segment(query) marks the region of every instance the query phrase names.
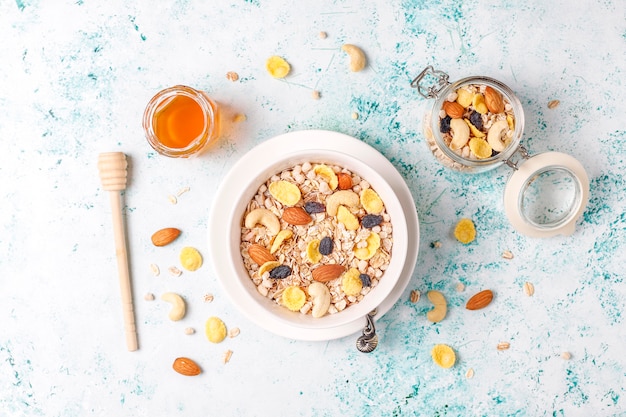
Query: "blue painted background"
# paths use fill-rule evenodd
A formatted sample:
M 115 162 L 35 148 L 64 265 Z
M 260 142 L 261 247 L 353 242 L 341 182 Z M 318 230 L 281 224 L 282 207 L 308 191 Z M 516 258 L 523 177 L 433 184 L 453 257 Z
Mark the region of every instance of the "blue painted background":
M 348 2 L 334 1 L 66 1 L 8 0 L 0 3 L 0 382 L 0 416 L 297 416 L 610 416 L 626 414 L 625 309 L 626 232 L 625 133 L 626 10 L 623 1 L 511 1 L 404 0 Z M 280 133 L 310 128 L 336 130 L 362 139 L 387 156 L 406 179 L 420 217 L 421 239 L 419 258 L 409 286 L 391 311 L 378 321 L 379 348 L 365 356 L 354 349 L 355 335 L 328 342 L 302 342 L 281 338 L 254 326 L 229 304 L 208 261 L 205 226 L 216 188 L 235 161 L 255 145 Z M 523 144 L 532 153 L 554 150 L 574 155 L 585 167 L 591 180 L 590 200 L 573 236 L 531 240 L 514 232 L 504 215 L 502 195 L 510 170 L 505 167 L 479 176 L 464 176 L 444 169 L 431 157 L 421 133 L 421 119 L 431 103 L 419 97 L 409 82 L 429 63 L 455 79 L 481 74 L 501 80 L 517 93 L 527 115 Z M 217 148 L 194 160 L 169 160 L 154 153 L 144 139 L 140 120 L 146 103 L 157 90 L 182 83 L 207 91 L 224 108 L 224 134 Z M 100 187 L 96 165 L 98 152 L 123 151 L 129 156 L 131 184 L 124 197 L 140 345 L 138 352 L 125 352 L 108 199 Z M 185 231 L 180 244 L 198 247 L 205 256 L 205 265 L 198 271 L 173 278 L 165 269 L 176 262 L 179 247 L 157 251 L 148 240 L 155 230 L 171 225 Z M 429 301 L 409 302 L 412 290 L 442 290 L 451 304 L 447 318 L 437 325 L 426 321 Z M 165 303 L 144 301 L 142 295 L 172 290 L 186 296 L 190 312 L 181 324 L 168 321 Z M 214 314 L 242 333 L 215 346 L 202 336 L 203 322 Z M 349 41 L 364 48 L 370 65 L 361 73 L 350 73 L 341 45 Z M 471 217 L 477 225 L 477 240 L 464 247 L 452 238 L 452 228 L 460 217 Z M 458 361 L 452 369 L 438 368 L 430 359 L 431 347 L 442 342 L 455 348 Z M 266 58 L 277 53 L 291 62 L 292 72 L 285 80 L 273 80 L 263 69 Z M 201 376 L 187 379 L 172 372 L 171 363 L 176 356 L 194 357 L 205 370 Z M 489 308 L 471 313 L 463 308 L 470 295 L 488 287 L 497 295 Z M 185 186 L 191 189 L 173 205 L 166 198 Z M 534 283 L 534 297 L 523 294 L 523 282 Z M 228 70 L 240 74 L 237 83 L 226 80 Z M 232 360 L 224 366 L 221 355 L 232 349 Z M 154 277 L 149 264 L 161 265 L 162 274 Z M 495 349 L 502 340 L 512 344 L 506 352 Z M 246 114 L 245 122 L 231 123 L 234 114 Z M 505 249 L 515 254 L 511 261 L 500 257 Z M 558 108 L 548 109 L 548 101 L 560 99 Z M 196 335 L 184 335 L 184 327 L 195 327 Z M 207 292 L 216 296 L 211 304 L 202 299 Z M 321 91 L 321 100 L 311 99 L 313 89 Z M 561 359 L 561 352 L 571 352 L 571 360 Z

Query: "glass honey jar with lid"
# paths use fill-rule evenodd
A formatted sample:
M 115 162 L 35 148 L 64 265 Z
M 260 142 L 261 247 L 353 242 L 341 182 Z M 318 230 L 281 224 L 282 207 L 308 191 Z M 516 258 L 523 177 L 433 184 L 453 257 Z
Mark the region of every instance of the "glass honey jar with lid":
M 497 80 L 483 76 L 471 76 L 450 83 L 448 73 L 427 66 L 410 84 L 422 97 L 434 100 L 432 108 L 426 111 L 423 121 L 423 132 L 430 151 L 440 164 L 454 171 L 464 174 L 477 174 L 486 172 L 505 165 L 514 170 L 507 182 L 504 195 L 504 209 L 511 224 L 518 232 L 533 237 L 547 237 L 573 234 L 577 220 L 583 212 L 589 197 L 589 179 L 581 163 L 569 155 L 558 152 L 546 152 L 531 156 L 521 144 L 524 128 L 524 110 L 519 100 L 509 87 Z
M 186 158 L 198 155 L 215 143 L 218 139 L 220 131 L 220 122 L 218 105 L 204 92 L 184 85 L 177 85 L 158 92 L 147 104 L 143 117 L 143 127 L 149 145 L 163 156 Z

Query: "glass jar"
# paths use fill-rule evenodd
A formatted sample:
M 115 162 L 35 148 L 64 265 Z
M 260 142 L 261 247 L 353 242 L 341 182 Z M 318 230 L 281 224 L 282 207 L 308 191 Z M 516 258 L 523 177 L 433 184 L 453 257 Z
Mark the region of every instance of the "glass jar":
M 204 151 L 218 139 L 220 129 L 219 110 L 214 101 L 210 99 L 206 93 L 183 85 L 177 85 L 158 92 L 149 102 L 144 112 L 143 119 L 143 126 L 146 137 L 152 148 L 162 155 L 170 157 L 180 157 L 185 158 L 197 155 Z
M 471 174 L 482 173 L 506 164 L 514 171 L 508 179 L 504 195 L 504 210 L 512 225 L 518 232 L 533 237 L 549 237 L 561 234 L 568 235 L 574 233 L 575 223 L 585 209 L 589 196 L 589 180 L 584 168 L 577 160 L 570 156 L 559 152 L 546 152 L 531 157 L 521 143 L 524 127 L 524 112 L 519 100 L 510 88 L 497 80 L 482 76 L 473 76 L 451 83 L 448 74 L 428 66 L 410 83 L 424 98 L 435 99 L 432 109 L 426 112 L 423 122 L 424 135 L 432 153 L 441 164 L 457 172 Z

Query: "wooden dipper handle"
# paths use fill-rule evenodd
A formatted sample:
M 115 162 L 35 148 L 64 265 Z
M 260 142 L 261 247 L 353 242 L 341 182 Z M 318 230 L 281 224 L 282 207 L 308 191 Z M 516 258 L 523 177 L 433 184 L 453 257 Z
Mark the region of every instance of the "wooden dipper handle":
M 122 304 L 127 347 L 130 352 L 138 349 L 137 336 L 128 263 L 128 259 L 122 214 L 121 196 L 120 192 L 126 188 L 127 178 L 127 163 L 125 154 L 121 152 L 113 152 L 109 153 L 100 153 L 98 160 L 98 166 L 101 182 L 104 190 L 109 191 L 110 201 L 112 212 L 113 226 Z

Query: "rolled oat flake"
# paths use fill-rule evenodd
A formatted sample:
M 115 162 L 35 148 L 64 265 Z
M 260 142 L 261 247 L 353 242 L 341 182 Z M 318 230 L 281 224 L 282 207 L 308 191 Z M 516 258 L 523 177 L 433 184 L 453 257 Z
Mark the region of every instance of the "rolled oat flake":
M 504 209 L 509 222 L 519 233 L 532 237 L 550 237 L 558 235 L 571 235 L 574 231 L 576 222 L 583 212 L 589 200 L 589 178 L 582 164 L 570 155 L 552 151 L 544 152 L 531 156 L 521 143 L 524 127 L 524 111 L 519 100 L 511 89 L 500 81 L 484 76 L 472 76 L 451 82 L 447 73 L 427 66 L 410 84 L 425 99 L 434 99 L 433 105 L 424 118 L 423 132 L 430 150 L 439 163 L 452 170 L 467 174 L 481 173 L 507 165 L 513 171 L 509 177 L 504 194 Z

